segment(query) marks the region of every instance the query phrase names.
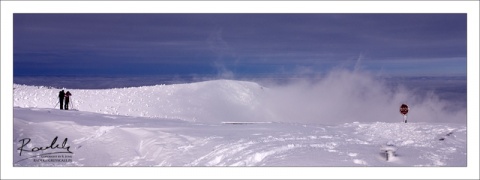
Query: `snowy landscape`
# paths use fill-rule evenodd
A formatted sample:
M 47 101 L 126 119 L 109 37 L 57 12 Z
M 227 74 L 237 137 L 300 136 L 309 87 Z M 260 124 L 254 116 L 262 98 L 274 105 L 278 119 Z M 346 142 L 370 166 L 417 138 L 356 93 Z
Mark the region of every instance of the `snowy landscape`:
M 478 179 L 478 50 L 478 6 L 478 2 L 431 2 L 397 1 L 385 2 L 281 1 L 167 1 L 111 2 L 1 1 L 1 131 L 2 142 L 0 179 L 179 179 L 457 179 Z M 61 109 L 60 97 L 69 97 L 69 110 Z
M 72 93 L 71 110 L 59 110 L 57 95 L 62 88 L 14 84 L 13 88 L 14 108 L 14 166 L 204 166 L 293 166 L 310 167 L 393 166 L 397 167 L 430 166 L 467 167 L 466 109 L 446 111 L 448 103 L 440 98 L 434 92 L 420 95 L 402 86 L 389 87 L 382 81 L 369 74 L 349 71 L 334 71 L 314 82 L 301 80 L 281 85 L 270 84 L 265 86 L 253 81 L 223 80 L 214 80 L 188 83 L 105 89 L 65 89 Z M 401 103 L 409 103 L 408 123 L 404 123 L 398 109 Z

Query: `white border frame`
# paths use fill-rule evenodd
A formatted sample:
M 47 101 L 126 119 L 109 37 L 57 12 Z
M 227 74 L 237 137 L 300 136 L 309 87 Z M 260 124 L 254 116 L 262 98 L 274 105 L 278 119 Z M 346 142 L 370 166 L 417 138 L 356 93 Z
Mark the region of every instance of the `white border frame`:
M 297 2 L 291 1 L 170 1 L 142 1 L 138 2 L 124 1 L 74 1 L 70 2 L 46 1 L 1 1 L 1 115 L 1 178 L 12 179 L 16 178 L 27 179 L 66 179 L 71 178 L 80 179 L 93 178 L 134 179 L 157 178 L 183 178 L 196 179 L 200 178 L 217 179 L 233 178 L 238 179 L 252 178 L 289 179 L 320 178 L 350 178 L 383 179 L 388 178 L 403 179 L 408 178 L 421 179 L 425 178 L 434 179 L 478 179 L 479 159 L 479 85 L 479 18 L 479 1 L 301 1 Z M 13 13 L 467 13 L 468 19 L 468 86 L 468 145 L 468 167 L 449 168 L 445 167 L 414 167 L 394 168 L 356 167 L 342 168 L 331 167 L 291 168 L 283 167 L 275 168 L 217 167 L 213 168 L 197 167 L 193 168 L 185 167 L 172 168 L 168 167 L 153 168 L 139 167 L 100 167 L 96 168 L 88 167 L 39 168 L 27 167 L 13 167 L 13 143 L 9 143 L 13 138 L 13 93 Z

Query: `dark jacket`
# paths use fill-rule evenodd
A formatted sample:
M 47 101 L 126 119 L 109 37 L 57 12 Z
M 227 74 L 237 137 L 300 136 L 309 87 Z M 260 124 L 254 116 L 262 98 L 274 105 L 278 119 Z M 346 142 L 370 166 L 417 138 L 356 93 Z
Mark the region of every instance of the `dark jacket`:
M 68 99 L 70 99 L 68 98 L 72 95 L 68 90 L 65 95 L 65 98 Z
M 65 93 L 64 90 L 62 90 L 59 92 L 59 96 L 57 96 L 61 99 L 63 99 L 65 97 Z

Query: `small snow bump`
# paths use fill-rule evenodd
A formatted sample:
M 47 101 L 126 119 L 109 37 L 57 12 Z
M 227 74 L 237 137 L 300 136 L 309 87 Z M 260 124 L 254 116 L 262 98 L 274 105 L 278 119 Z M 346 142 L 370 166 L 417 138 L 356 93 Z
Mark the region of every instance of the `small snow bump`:
M 348 153 L 348 156 L 353 157 L 355 157 L 359 154 L 355 153 Z
M 368 163 L 363 160 L 359 159 L 355 159 L 352 161 L 356 164 L 364 165 L 368 165 L 366 164 Z

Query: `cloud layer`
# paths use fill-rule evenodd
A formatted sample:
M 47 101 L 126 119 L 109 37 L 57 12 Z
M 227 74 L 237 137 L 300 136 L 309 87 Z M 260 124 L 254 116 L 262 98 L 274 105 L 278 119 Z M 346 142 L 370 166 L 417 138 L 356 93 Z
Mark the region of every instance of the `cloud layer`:
M 14 14 L 14 75 L 136 75 L 207 74 L 226 73 L 217 69 L 225 67 L 236 74 L 275 73 L 287 67 L 298 65 L 314 67 L 323 71 L 354 58 L 355 60 L 361 52 L 365 64 L 369 64 L 368 68 L 374 70 L 384 69 L 388 72 L 399 74 L 465 74 L 466 60 L 466 14 L 22 14 Z

